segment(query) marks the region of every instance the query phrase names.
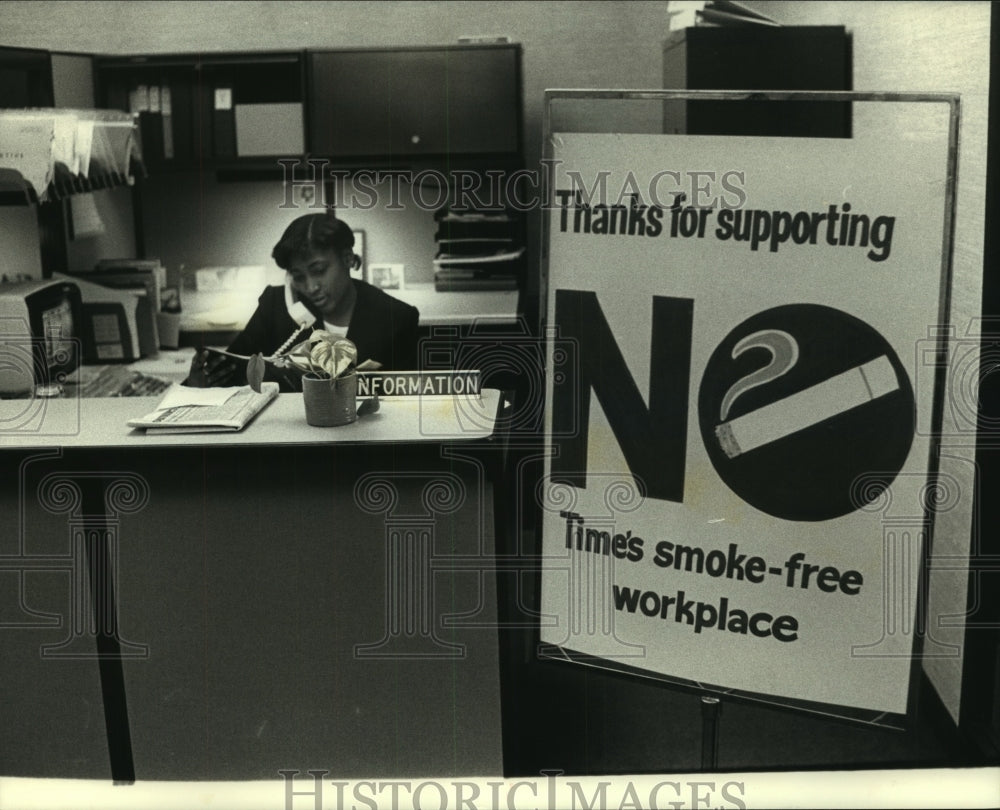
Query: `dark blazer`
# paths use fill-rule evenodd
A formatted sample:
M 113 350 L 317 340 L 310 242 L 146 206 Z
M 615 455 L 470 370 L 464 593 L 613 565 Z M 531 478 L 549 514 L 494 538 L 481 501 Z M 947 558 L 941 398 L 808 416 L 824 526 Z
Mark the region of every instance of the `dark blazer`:
M 346 336 L 357 346 L 359 363 L 370 359 L 380 362 L 384 370 L 409 370 L 418 368 L 418 310 L 365 282 L 352 279 L 357 295 L 352 317 Z M 248 355 L 258 352 L 269 355 L 278 349 L 298 327 L 286 310 L 284 286 L 268 286 L 260 296 L 257 308 L 244 329 L 228 348 L 233 353 Z M 311 307 L 307 301 L 303 301 L 317 319 L 313 325 L 314 329 L 324 329 L 321 315 Z M 296 341 L 304 340 L 309 334 L 304 332 Z

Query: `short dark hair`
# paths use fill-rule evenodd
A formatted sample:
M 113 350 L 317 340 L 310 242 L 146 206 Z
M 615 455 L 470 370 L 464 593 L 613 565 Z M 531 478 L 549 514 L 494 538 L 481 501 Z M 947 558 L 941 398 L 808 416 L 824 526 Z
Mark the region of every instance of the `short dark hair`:
M 355 240 L 352 229 L 342 220 L 336 218 L 331 212 L 307 214 L 297 218 L 290 223 L 273 249 L 272 256 L 279 268 L 288 270 L 295 259 L 302 258 L 317 250 L 329 250 L 340 251 L 353 249 Z

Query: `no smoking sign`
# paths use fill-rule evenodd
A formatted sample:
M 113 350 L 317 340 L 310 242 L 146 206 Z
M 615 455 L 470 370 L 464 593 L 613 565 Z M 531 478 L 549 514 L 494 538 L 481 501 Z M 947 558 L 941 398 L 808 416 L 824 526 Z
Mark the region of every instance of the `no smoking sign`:
M 764 513 L 787 520 L 822 521 L 846 515 L 878 497 L 892 483 L 907 459 L 915 429 L 915 400 L 910 380 L 898 356 L 882 335 L 865 322 L 831 307 L 797 303 L 770 309 L 751 317 L 732 330 L 713 352 L 706 366 L 699 391 L 698 412 L 702 439 L 717 473 L 735 494 Z M 853 484 L 862 474 L 875 481 L 859 495 Z

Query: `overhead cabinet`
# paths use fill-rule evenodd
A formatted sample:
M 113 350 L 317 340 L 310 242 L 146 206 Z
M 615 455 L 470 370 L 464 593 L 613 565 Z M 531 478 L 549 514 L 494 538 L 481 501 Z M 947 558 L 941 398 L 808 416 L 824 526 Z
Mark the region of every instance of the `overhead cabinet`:
M 313 156 L 331 158 L 370 158 L 377 162 L 402 157 L 485 154 L 512 155 L 520 151 L 520 45 L 477 45 L 403 49 L 329 50 L 308 53 L 310 125 L 309 149 Z
M 144 158 L 151 170 L 260 165 L 265 158 L 313 156 L 379 167 L 412 156 L 490 156 L 515 158 L 521 153 L 521 46 L 502 44 L 384 49 L 347 49 L 291 52 L 139 55 L 98 57 L 95 61 L 99 105 L 140 114 Z

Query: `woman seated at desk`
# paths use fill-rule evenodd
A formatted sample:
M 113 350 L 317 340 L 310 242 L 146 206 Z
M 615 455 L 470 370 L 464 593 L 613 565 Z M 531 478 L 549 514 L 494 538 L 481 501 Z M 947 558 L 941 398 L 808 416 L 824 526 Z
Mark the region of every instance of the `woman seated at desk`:
M 282 347 L 299 327 L 288 309 L 299 300 L 316 319 L 311 327 L 346 336 L 357 347 L 358 363 L 373 359 L 385 370 L 409 370 L 418 368 L 418 310 L 363 281 L 351 278 L 350 271 L 360 260 L 353 252 L 354 234 L 348 225 L 328 212 L 299 216 L 288 226 L 271 253 L 276 264 L 287 272 L 285 286 L 267 286 L 259 298 L 257 308 L 245 327 L 228 348 L 229 352 L 242 355 L 261 353 L 267 358 Z M 246 380 L 237 378 L 237 365 L 231 358 L 202 350 L 196 353 L 185 384 L 200 387 L 244 384 Z M 282 390 L 300 390 L 301 384 L 296 375 L 280 375 Z M 309 333 L 306 329 L 294 342 L 307 339 Z

